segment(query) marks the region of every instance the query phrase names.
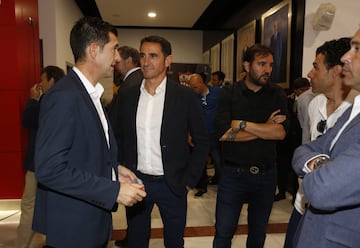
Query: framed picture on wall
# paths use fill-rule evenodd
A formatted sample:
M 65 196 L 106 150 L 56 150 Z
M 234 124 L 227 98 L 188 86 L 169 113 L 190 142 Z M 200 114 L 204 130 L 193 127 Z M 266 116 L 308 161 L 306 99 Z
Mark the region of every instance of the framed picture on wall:
M 243 78 L 241 77 L 243 70 L 242 64 L 244 52 L 245 52 L 247 48 L 254 44 L 255 44 L 256 34 L 256 20 L 254 20 L 237 30 L 237 45 L 236 66 L 236 81 L 238 81 Z
M 280 3 L 272 8 L 262 15 L 261 19 L 262 25 L 262 44 L 266 45 L 272 48 L 274 55 L 274 64 L 272 74 L 272 82 L 276 83 L 285 88 L 289 88 L 290 72 L 290 65 L 291 23 L 291 17 L 292 13 L 291 9 L 291 0 L 285 0 Z

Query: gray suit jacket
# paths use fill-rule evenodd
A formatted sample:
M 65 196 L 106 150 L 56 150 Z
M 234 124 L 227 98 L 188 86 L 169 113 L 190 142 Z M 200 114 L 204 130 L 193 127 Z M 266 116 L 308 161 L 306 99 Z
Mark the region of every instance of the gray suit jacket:
M 317 248 L 348 247 L 360 247 L 360 188 L 359 184 L 360 180 L 360 115 L 358 114 L 348 125 L 339 137 L 333 148 L 330 150 L 331 144 L 336 135 L 348 119 L 352 108 L 349 108 L 338 120 L 334 127 L 318 139 L 313 142 L 301 146 L 295 151 L 293 159 L 293 167 L 297 174 L 304 177 L 302 186 L 305 197 L 309 202 L 311 206 L 305 213 L 298 229 L 297 234 L 295 239 L 296 247 Z M 305 175 L 302 170 L 306 161 L 319 154 L 327 154 L 332 158 L 321 167 L 314 171 Z

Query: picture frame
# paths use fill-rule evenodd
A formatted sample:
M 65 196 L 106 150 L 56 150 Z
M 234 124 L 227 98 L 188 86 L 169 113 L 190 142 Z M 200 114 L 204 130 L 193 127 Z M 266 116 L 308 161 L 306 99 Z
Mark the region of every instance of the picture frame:
M 237 44 L 236 65 L 236 81 L 238 81 L 242 79 L 243 66 L 242 65 L 244 52 L 245 52 L 247 48 L 255 44 L 256 38 L 256 20 L 253 20 L 239 29 L 237 31 Z
M 274 55 L 274 62 L 272 74 L 271 78 L 272 82 L 278 84 L 284 88 L 289 88 L 290 72 L 290 63 L 291 29 L 291 21 L 292 11 L 291 0 L 285 0 L 270 9 L 261 16 L 261 28 L 262 26 L 261 34 L 262 44 L 266 45 L 272 48 Z

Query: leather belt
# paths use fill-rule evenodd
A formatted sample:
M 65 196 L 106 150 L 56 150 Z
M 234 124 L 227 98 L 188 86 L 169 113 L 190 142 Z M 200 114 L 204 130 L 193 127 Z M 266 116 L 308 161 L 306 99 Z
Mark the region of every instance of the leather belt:
M 155 175 L 145 174 L 138 171 L 136 173 L 140 179 L 149 180 L 160 180 L 164 178 L 164 175 Z
M 262 163 L 255 163 L 251 164 L 247 163 L 243 163 L 241 164 L 235 163 L 225 160 L 224 162 L 224 166 L 227 166 L 233 168 L 237 168 L 244 172 L 249 172 L 249 173 L 254 175 L 261 174 L 275 167 L 275 163 L 268 164 Z

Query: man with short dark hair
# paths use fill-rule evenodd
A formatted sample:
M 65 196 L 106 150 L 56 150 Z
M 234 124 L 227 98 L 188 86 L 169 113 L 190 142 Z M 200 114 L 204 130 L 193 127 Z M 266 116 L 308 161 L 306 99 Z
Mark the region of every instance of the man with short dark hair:
M 208 138 L 205 123 L 202 116 L 201 107 L 196 95 L 191 89 L 171 80 L 166 76 L 166 72 L 172 61 L 171 44 L 165 38 L 158 36 L 149 36 L 142 39 L 140 45 L 140 62 L 144 78 L 141 84 L 131 87 L 119 92 L 119 125 L 120 135 L 118 136 L 119 156 L 120 163 L 131 169 L 142 181 L 148 195 L 142 202 L 127 208 L 128 229 L 127 230 L 128 244 L 129 248 L 148 248 L 151 223 L 151 213 L 155 203 L 158 206 L 164 226 L 164 246 L 173 248 L 184 247 L 184 233 L 186 221 L 187 201 L 187 188 L 196 186 L 204 167 L 208 151 Z M 188 143 L 188 134 L 192 137 L 194 147 L 190 150 Z
M 276 185 L 276 142 L 285 138 L 287 127 L 287 108 L 285 92 L 279 87 L 269 83 L 272 71 L 272 66 L 274 62 L 272 51 L 269 47 L 257 44 L 248 48 L 244 56 L 243 66 L 247 74 L 245 81 L 240 81 L 228 87 L 224 87 L 219 97 L 218 108 L 215 121 L 218 136 L 222 142 L 223 162 L 220 181 L 218 185 L 216 208 L 216 231 L 213 243 L 214 248 L 231 247 L 231 242 L 236 229 L 243 204 L 248 202 L 248 224 L 249 228 L 247 242 L 247 248 L 262 248 L 265 242 L 266 230 L 273 203 Z
M 225 78 L 225 74 L 221 71 L 216 71 L 212 73 L 211 74 L 211 85 L 213 86 L 222 87 L 224 83 Z
M 101 104 L 100 98 L 104 90 L 99 81 L 106 77 L 112 76 L 115 63 L 119 60 L 117 30 L 110 24 L 94 17 L 84 17 L 77 21 L 71 30 L 70 43 L 75 61 L 75 65 L 64 78 L 48 91 L 42 100 L 39 121 L 39 125 L 35 151 L 35 165 L 36 177 L 39 183 L 36 200 L 33 225 L 33 229 L 46 235 L 46 245 L 52 247 L 65 247 L 69 248 L 88 247 L 100 247 L 105 248 L 112 234 L 112 216 L 111 211 L 116 209 L 118 203 L 130 206 L 142 200 L 146 195 L 143 185 L 139 184 L 135 174 L 117 162 L 117 148 L 115 138 Z

